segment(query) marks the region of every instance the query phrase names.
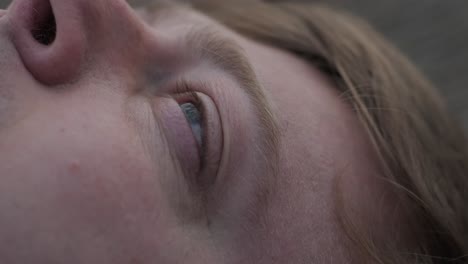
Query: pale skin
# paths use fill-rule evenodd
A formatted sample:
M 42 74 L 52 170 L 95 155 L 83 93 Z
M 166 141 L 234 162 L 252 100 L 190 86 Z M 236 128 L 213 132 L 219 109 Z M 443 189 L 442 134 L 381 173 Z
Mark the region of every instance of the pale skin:
M 375 216 L 388 211 L 391 217 L 395 207 L 385 194 L 385 186 L 378 178 L 379 173 L 375 156 L 357 119 L 327 78 L 310 64 L 288 53 L 247 39 L 201 14 L 187 8 L 134 11 L 121 0 L 51 0 L 57 25 L 57 36 L 49 46 L 42 45 L 29 34 L 28 9 L 48 1 L 18 0 L 0 15 L 0 263 L 113 263 L 348 263 L 359 259 L 339 220 L 342 208 L 337 207 L 337 189 L 355 213 L 350 216 L 365 228 L 369 227 L 368 219 L 373 218 L 372 231 L 384 237 L 385 228 L 398 220 L 387 217 L 382 222 Z M 278 129 L 276 146 L 265 146 L 272 135 L 261 128 L 262 119 L 245 87 L 229 72 L 183 44 L 188 34 L 208 30 L 221 39 L 234 42 L 250 64 L 268 108 Z M 191 129 L 181 110 L 175 94 L 177 81 L 183 79 L 202 99 L 206 122 L 204 146 L 208 162 L 200 166 L 201 153 Z

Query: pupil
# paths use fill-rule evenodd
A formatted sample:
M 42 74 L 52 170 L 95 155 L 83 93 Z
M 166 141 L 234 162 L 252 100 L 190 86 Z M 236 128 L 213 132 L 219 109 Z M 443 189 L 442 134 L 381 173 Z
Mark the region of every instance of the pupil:
M 183 109 L 185 116 L 186 114 L 187 119 L 191 124 L 194 123 L 200 123 L 201 121 L 200 113 L 196 107 L 191 103 L 186 103 L 181 105 L 182 111 Z

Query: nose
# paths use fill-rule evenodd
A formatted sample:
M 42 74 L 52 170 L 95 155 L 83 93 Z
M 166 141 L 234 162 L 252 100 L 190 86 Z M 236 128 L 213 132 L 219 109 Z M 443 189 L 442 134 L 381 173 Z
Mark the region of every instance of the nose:
M 11 37 L 24 65 L 36 80 L 47 85 L 57 85 L 72 81 L 77 78 L 82 70 L 87 57 L 90 56 L 91 47 L 102 46 L 102 39 L 109 38 L 113 43 L 110 47 L 115 48 L 116 35 L 120 38 L 130 38 L 121 29 L 130 16 L 131 10 L 123 0 L 16 0 L 9 6 L 8 13 L 10 17 Z M 119 17 L 119 30 L 115 24 L 112 28 L 110 23 L 115 23 L 115 17 Z M 110 31 L 120 31 L 119 34 L 114 34 Z M 99 50 L 106 52 L 105 47 Z

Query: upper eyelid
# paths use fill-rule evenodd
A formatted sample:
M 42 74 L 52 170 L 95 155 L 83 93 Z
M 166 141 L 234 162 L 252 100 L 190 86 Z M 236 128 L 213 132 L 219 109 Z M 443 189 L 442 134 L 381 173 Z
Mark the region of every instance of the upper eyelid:
M 279 147 L 279 127 L 275 116 L 263 89 L 259 83 L 252 66 L 246 57 L 241 47 L 232 39 L 223 36 L 219 31 L 206 27 L 193 28 L 184 38 L 185 44 L 185 48 L 190 49 L 191 53 L 196 54 L 202 60 L 208 60 L 234 78 L 241 88 L 249 97 L 258 117 L 264 136 L 265 142 L 263 152 L 268 153 L 272 153 L 276 159 Z

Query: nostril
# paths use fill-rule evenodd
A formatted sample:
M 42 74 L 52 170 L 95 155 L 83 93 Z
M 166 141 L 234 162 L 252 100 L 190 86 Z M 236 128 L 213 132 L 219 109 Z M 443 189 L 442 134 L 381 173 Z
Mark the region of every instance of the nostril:
M 49 45 L 53 43 L 56 37 L 57 31 L 57 27 L 55 17 L 51 5 L 49 1 L 44 1 L 43 5 L 38 5 L 33 8 L 32 21 L 31 28 L 30 32 L 35 40 L 44 45 Z
M 84 12 L 81 6 L 85 3 L 92 3 L 94 0 L 14 0 L 9 8 L 9 23 L 11 38 L 14 45 L 24 65 L 31 74 L 36 80 L 49 86 L 52 86 L 71 81 L 79 74 L 84 57 L 87 44 L 87 33 L 84 21 Z

